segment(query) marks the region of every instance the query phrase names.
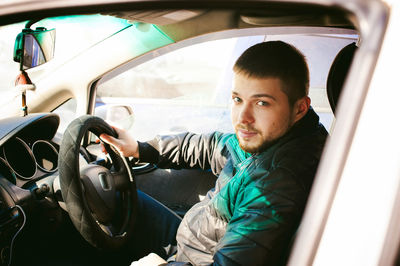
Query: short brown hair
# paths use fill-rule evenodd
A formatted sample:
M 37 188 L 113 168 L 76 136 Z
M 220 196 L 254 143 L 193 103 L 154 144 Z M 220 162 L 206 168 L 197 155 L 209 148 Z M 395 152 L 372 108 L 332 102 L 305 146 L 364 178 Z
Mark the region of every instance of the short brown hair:
M 235 73 L 247 75 L 254 78 L 279 78 L 282 83 L 282 90 L 287 96 L 291 107 L 299 99 L 308 95 L 309 85 L 309 70 L 304 55 L 297 49 L 291 45 L 281 41 L 270 41 L 257 44 L 247 49 L 237 60 L 233 68 Z

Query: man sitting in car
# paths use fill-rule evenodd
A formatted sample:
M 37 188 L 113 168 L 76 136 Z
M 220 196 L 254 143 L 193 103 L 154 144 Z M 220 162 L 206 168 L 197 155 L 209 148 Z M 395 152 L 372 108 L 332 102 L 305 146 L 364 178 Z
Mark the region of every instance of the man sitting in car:
M 308 97 L 309 75 L 308 67 L 304 57 L 296 48 L 283 42 L 275 41 L 257 44 L 246 50 L 235 63 L 231 115 L 235 134 L 215 132 L 208 134 L 197 134 L 187 133 L 170 136 L 159 136 L 149 142 L 137 142 L 125 131 L 117 129 L 118 139 L 104 134 L 100 136 L 103 141 L 113 145 L 126 157 L 132 156 L 142 161 L 156 164 L 159 168 L 192 168 L 211 169 L 218 178 L 214 188 L 209 191 L 204 199 L 189 210 L 182 220 L 166 208 L 143 193 L 139 192 L 138 234 L 135 248 L 147 253 L 154 252 L 165 259 L 174 254 L 174 260 L 197 265 L 229 265 L 233 264 L 248 265 L 275 265 L 281 263 L 288 246 L 301 218 L 319 161 L 327 134 L 326 130 L 319 122 L 319 117 L 310 106 L 310 98 Z M 172 252 L 176 246 L 176 253 Z

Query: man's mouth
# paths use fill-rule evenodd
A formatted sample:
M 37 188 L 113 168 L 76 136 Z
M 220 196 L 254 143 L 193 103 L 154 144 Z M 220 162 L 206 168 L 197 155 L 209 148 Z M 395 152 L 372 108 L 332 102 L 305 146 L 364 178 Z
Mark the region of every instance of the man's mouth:
M 257 131 L 252 130 L 248 130 L 239 128 L 237 128 L 237 132 L 238 136 L 239 137 L 243 139 L 248 139 L 253 137 L 258 134 Z

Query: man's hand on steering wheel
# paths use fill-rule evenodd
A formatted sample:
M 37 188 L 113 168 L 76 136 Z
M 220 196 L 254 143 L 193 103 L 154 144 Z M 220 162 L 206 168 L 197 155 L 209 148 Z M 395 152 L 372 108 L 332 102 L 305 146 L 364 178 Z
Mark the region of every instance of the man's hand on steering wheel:
M 118 136 L 118 138 L 108 135 L 104 133 L 100 135 L 100 139 L 104 141 L 106 143 L 111 145 L 115 147 L 122 156 L 127 157 L 132 157 L 139 158 L 139 154 L 138 143 L 126 130 L 112 126 L 113 130 L 114 129 Z M 103 152 L 107 153 L 106 152 L 104 146 L 102 146 Z

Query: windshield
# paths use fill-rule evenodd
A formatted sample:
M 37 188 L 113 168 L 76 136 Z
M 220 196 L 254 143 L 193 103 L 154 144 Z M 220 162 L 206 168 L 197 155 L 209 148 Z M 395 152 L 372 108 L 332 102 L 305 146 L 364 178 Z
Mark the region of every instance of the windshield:
M 81 15 L 77 16 L 67 16 L 44 19 L 34 24 L 31 28 L 41 27 L 45 27 L 49 29 L 56 28 L 56 42 L 54 60 L 61 61 L 66 61 L 97 43 L 105 39 L 124 28 L 132 26 L 128 21 L 109 16 L 97 15 Z M 0 105 L 9 102 L 11 98 L 19 96 L 20 92 L 14 88 L 14 84 L 16 77 L 19 73 L 19 63 L 13 61 L 13 52 L 15 39 L 18 34 L 25 27 L 26 21 L 19 23 L 0 27 L 0 47 L 1 51 L 0 56 Z M 39 71 L 48 66 L 48 64 L 45 64 L 36 71 Z

